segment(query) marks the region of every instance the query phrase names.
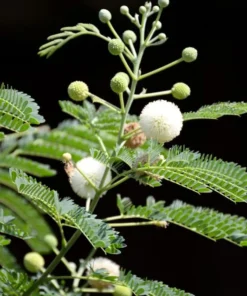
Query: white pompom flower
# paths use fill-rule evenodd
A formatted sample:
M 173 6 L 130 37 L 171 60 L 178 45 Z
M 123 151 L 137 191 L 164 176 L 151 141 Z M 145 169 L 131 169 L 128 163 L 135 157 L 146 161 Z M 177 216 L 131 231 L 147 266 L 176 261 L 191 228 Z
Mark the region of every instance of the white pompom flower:
M 144 107 L 141 113 L 140 118 L 140 125 L 142 130 L 148 139 L 153 139 L 158 141 L 158 142 L 163 144 L 171 141 L 180 134 L 183 124 L 183 117 L 181 112 L 177 105 L 171 102 L 164 100 L 158 100 L 151 102 Z
M 87 265 L 87 274 L 89 277 L 91 273 L 92 275 L 92 272 L 96 272 L 99 270 L 104 270 L 108 275 L 113 276 L 119 277 L 120 275 L 120 266 L 114 262 L 107 258 L 101 257 L 97 257 L 99 258 L 92 259 Z M 112 284 L 108 282 L 104 282 L 99 280 L 89 280 L 89 283 L 91 286 L 100 290 L 106 288 L 108 288 L 112 286 Z
M 99 188 L 100 184 L 106 168 L 106 166 L 102 163 L 90 156 L 84 158 L 79 161 L 74 165 L 71 160 L 65 163 L 65 170 L 69 177 L 70 182 L 73 190 L 77 195 L 83 198 L 88 198 L 93 199 L 95 195 L 95 189 L 92 184 L 97 188 Z M 111 171 L 109 170 L 105 179 L 103 186 L 107 185 L 112 179 Z

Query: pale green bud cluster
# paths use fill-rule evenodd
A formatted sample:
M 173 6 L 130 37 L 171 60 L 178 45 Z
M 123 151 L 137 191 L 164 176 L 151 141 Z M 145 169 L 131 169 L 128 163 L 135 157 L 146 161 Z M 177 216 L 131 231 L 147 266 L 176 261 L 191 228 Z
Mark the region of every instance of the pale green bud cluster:
M 192 62 L 196 60 L 198 55 L 198 51 L 195 48 L 191 47 L 187 47 L 189 48 L 185 48 L 182 52 L 182 57 L 184 61 L 188 63 Z
M 127 44 L 129 43 L 129 39 L 130 41 L 131 39 L 132 43 L 135 43 L 137 39 L 137 37 L 135 33 L 136 32 L 134 32 L 131 30 L 127 30 L 124 32 L 123 33 L 122 37 L 124 42 Z
M 180 82 L 175 84 L 174 84 L 171 90 L 172 94 L 173 97 L 180 100 L 187 98 L 189 95 L 190 97 L 191 92 L 190 88 L 187 84 Z
M 118 94 L 123 93 L 128 87 L 130 79 L 129 78 L 127 74 L 122 72 L 119 72 L 111 79 L 110 86 L 113 92 L 117 93 Z
M 98 14 L 100 20 L 102 23 L 106 23 L 110 21 L 112 19 L 112 15 L 111 15 L 110 11 L 109 11 L 105 9 L 101 9 L 99 12 L 99 16 Z
M 115 289 L 113 293 L 113 296 L 131 296 L 132 294 L 132 292 L 130 288 L 129 287 L 119 286 L 115 286 Z
M 169 4 L 169 0 L 158 0 L 158 3 L 161 8 L 166 8 Z
M 52 234 L 48 234 L 44 237 L 44 241 L 48 244 L 47 245 L 51 247 L 51 249 L 53 249 L 57 247 L 58 245 L 58 241 L 56 237 Z
M 152 11 L 156 13 L 160 10 L 159 6 L 153 6 Z
M 158 35 L 158 39 L 161 40 L 166 40 L 167 38 L 166 34 L 165 33 L 161 33 Z
M 163 24 L 159 21 L 155 22 L 153 22 L 153 27 L 154 25 L 157 30 L 161 29 L 162 25 Z
M 36 273 L 42 269 L 44 267 L 45 263 L 44 259 L 39 253 L 35 252 L 28 252 L 24 257 L 24 258 L 23 262 L 24 266 L 27 270 L 28 271 L 32 273 Z
M 139 11 L 140 14 L 145 14 L 147 11 L 146 7 L 144 6 L 140 6 Z
M 127 15 L 129 12 L 129 8 L 128 7 L 124 5 L 125 6 L 121 6 L 120 9 L 120 13 L 124 15 Z
M 122 53 L 123 53 L 125 46 L 123 42 L 120 39 L 116 38 L 118 39 L 113 39 L 109 41 L 108 45 L 108 49 L 111 54 L 116 56 L 121 54 Z
M 75 101 L 82 101 L 86 99 L 89 95 L 89 89 L 86 83 L 85 83 L 81 81 L 73 81 L 68 87 L 68 94 L 71 99 Z

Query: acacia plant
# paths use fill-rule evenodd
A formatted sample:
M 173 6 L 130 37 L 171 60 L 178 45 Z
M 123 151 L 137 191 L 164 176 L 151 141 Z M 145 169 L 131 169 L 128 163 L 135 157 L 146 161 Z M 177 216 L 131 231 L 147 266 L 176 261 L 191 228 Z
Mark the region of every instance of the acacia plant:
M 117 196 L 116 203 L 118 210 L 115 216 L 102 219 L 96 218 L 95 212 L 99 199 L 102 203 L 108 191 L 132 178 L 142 185 L 158 187 L 164 182 L 172 182 L 200 194 L 215 192 L 237 203 L 247 201 L 247 176 L 246 169 L 237 164 L 219 159 L 213 156 L 191 151 L 184 146 L 173 146 L 169 149 L 164 145 L 179 136 L 183 126 L 188 120 L 215 119 L 227 115 L 239 115 L 247 112 L 247 104 L 243 102 L 216 102 L 210 106 L 203 106 L 197 111 L 182 113 L 173 100 L 178 101 L 190 96 L 190 87 L 182 82 L 175 83 L 170 89 L 157 92 L 148 92 L 144 88 L 141 93 L 136 93 L 137 84 L 154 75 L 182 62 L 191 63 L 197 59 L 197 50 L 191 47 L 183 49 L 180 57 L 175 61 L 147 73 L 141 73 L 141 62 L 145 51 L 154 46 L 162 45 L 167 39 L 166 35 L 160 31 L 162 27 L 160 20 L 162 12 L 169 5 L 169 0 L 159 0 L 156 7 L 147 2 L 139 8 L 139 14 L 131 15 L 127 6 L 122 6 L 120 10 L 139 31 L 139 37 L 131 30 L 127 30 L 120 36 L 115 30 L 111 21 L 111 13 L 103 8 L 99 13 L 99 19 L 109 27 L 113 37 L 105 37 L 94 25 L 81 23 L 75 26 L 62 28 L 60 33 L 48 37 L 49 42 L 40 47 L 39 55 L 49 57 L 66 43 L 79 36 L 90 35 L 101 38 L 113 57 L 122 59 L 123 71 L 115 74 L 110 81 L 110 86 L 115 96 L 119 96 L 119 106 L 114 105 L 92 93 L 88 86 L 89 82 L 75 81 L 68 86 L 68 95 L 71 100 L 59 101 L 62 110 L 74 119 L 62 121 L 54 130 L 43 124 L 44 119 L 39 113 L 39 108 L 31 97 L 19 91 L 3 86 L 0 91 L 0 125 L 5 131 L 1 133 L 0 176 L 1 190 L 0 201 L 1 205 L 0 216 L 0 260 L 2 267 L 0 271 L 0 295 L 68 295 L 73 296 L 85 293 L 112 293 L 116 296 L 145 295 L 165 296 L 170 295 L 188 296 L 192 294 L 168 286 L 160 282 L 142 279 L 105 257 L 108 254 L 120 254 L 122 248 L 126 247 L 124 239 L 116 229 L 121 226 L 138 226 L 152 225 L 165 228 L 173 223 L 197 233 L 214 241 L 223 239 L 238 246 L 247 246 L 247 222 L 245 218 L 222 213 L 212 209 L 197 207 L 177 200 L 167 206 L 164 201 L 157 201 L 151 196 L 147 197 L 145 206 L 133 205 L 130 198 Z M 78 206 L 72 199 L 59 197 L 58 193 L 42 184 L 36 177 L 52 177 L 56 172 L 46 164 L 33 160 L 36 156 L 63 161 L 72 190 L 85 201 L 85 207 Z M 81 258 L 76 262 L 68 262 L 65 255 L 83 234 L 92 246 L 92 250 L 87 258 Z M 18 263 L 7 247 L 12 236 L 25 240 L 31 250 L 24 257 L 22 265 Z M 167 100 L 159 99 L 148 102 L 139 115 L 132 115 L 130 111 L 135 100 L 166 96 Z M 42 214 L 50 216 L 56 223 L 61 235 L 57 238 Z M 55 268 L 61 262 L 67 267 L 67 274 L 55 276 Z M 45 255 L 54 251 L 54 259 L 48 266 L 45 262 Z M 74 234 L 70 237 L 66 237 L 64 230 L 67 226 L 74 229 Z M 153 22 L 150 31 L 145 28 L 148 21 Z M 102 251 L 102 255 L 95 257 L 96 250 Z

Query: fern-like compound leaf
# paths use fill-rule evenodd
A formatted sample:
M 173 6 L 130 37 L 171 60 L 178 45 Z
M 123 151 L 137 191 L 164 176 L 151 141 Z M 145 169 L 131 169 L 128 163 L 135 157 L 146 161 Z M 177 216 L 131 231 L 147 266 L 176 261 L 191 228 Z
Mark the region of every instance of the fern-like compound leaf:
M 65 27 L 61 29 L 61 33 L 49 36 L 46 40 L 50 41 L 43 45 L 39 48 L 39 53 L 37 53 L 41 56 L 45 56 L 48 58 L 60 48 L 73 39 L 83 35 L 86 35 L 101 36 L 99 31 L 97 27 L 91 24 L 88 24 L 80 23 L 75 26 L 69 27 Z
M 119 253 L 119 249 L 124 247 L 123 238 L 107 224 L 85 210 L 85 208 L 77 206 L 69 199 L 63 199 L 61 202 L 58 197 L 58 193 L 39 183 L 33 178 L 29 176 L 22 171 L 17 169 L 10 169 L 10 175 L 17 188 L 18 192 L 25 196 L 39 208 L 52 217 L 55 221 L 61 225 L 62 221 L 65 226 L 73 227 L 80 230 L 86 237 L 93 246 L 95 248 L 102 248 L 107 253 L 115 254 Z
M 217 119 L 223 116 L 239 116 L 243 114 L 247 113 L 247 103 L 245 102 L 218 102 L 220 103 L 215 103 L 211 105 L 201 107 L 198 111 L 185 113 L 183 115 L 184 121 L 199 119 Z
M 44 122 L 44 118 L 38 114 L 38 110 L 39 112 L 39 107 L 30 96 L 22 92 L 12 89 L 1 87 L 0 90 L 0 126 L 9 130 L 16 132 L 24 132 L 32 128 L 31 126 L 32 124 L 36 125 Z

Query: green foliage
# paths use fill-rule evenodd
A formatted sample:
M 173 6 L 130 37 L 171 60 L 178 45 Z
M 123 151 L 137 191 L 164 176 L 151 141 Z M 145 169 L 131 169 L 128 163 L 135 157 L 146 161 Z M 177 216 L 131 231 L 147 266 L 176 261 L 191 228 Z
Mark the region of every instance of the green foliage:
M 164 221 L 186 228 L 186 229 L 197 233 L 205 237 L 216 241 L 217 240 L 223 239 L 240 246 L 247 246 L 247 221 L 244 217 L 240 217 L 235 215 L 224 214 L 211 209 L 199 207 L 195 207 L 177 200 L 170 205 L 165 207 L 165 201 L 160 201 L 156 202 L 154 198 L 150 196 L 147 199 L 146 206 L 134 206 L 129 198 L 122 198 L 118 197 L 117 204 L 123 219 L 131 219 L 135 218 L 153 221 Z
M 12 131 L 17 132 L 24 132 L 32 128 L 31 125 L 32 124 L 36 125 L 44 122 L 44 118 L 38 114 L 39 108 L 32 98 L 28 95 L 19 91 L 12 89 L 6 89 L 2 86 L 0 90 L 0 126 Z M 3 133 L 0 137 L 3 138 Z
M 60 28 L 62 32 L 54 35 L 49 36 L 47 39 L 49 42 L 43 45 L 39 48 L 39 55 L 42 56 L 47 56 L 48 59 L 55 51 L 56 51 L 68 42 L 73 39 L 82 35 L 100 35 L 99 30 L 94 25 L 90 24 L 79 23 L 75 26 L 69 27 Z
M 30 173 L 36 176 L 41 177 L 46 177 L 55 175 L 55 171 L 51 169 L 48 165 L 41 164 L 41 163 L 24 158 L 19 157 L 11 155 L 1 155 L 0 153 L 0 167 L 8 168 L 12 167 L 20 169 L 28 173 Z
M 142 172 L 143 176 L 148 175 L 149 178 L 161 180 L 164 179 L 199 193 L 207 193 L 214 191 L 235 202 L 246 202 L 247 198 L 247 176 L 246 169 L 232 162 L 227 162 L 210 155 L 199 154 L 198 152 L 195 153 L 181 147 L 174 146 L 169 151 L 165 162 L 157 163 L 151 167 L 149 163 L 144 164 L 142 168 L 136 170 L 136 172 Z
M 20 268 L 18 264 L 15 256 L 11 253 L 7 247 L 0 247 L 0 265 L 5 268 L 11 269 L 20 270 Z
M 10 174 L 13 181 L 16 184 L 18 192 L 25 196 L 40 209 L 44 211 L 54 219 L 60 226 L 62 222 L 67 226 L 73 227 L 80 230 L 87 238 L 94 248 L 102 248 L 107 253 L 115 254 L 120 253 L 118 249 L 124 247 L 123 238 L 119 236 L 117 232 L 112 229 L 101 220 L 97 219 L 83 208 L 74 204 L 72 200 L 67 199 L 59 200 L 57 192 L 37 182 L 35 179 L 21 171 L 16 169 L 10 169 Z
M 12 223 L 15 218 L 16 217 L 9 216 L 5 216 L 4 213 L 3 209 L 0 209 L 0 233 L 13 236 L 22 239 L 28 239 L 31 237 L 28 233 L 17 228 L 15 224 Z M 2 237 L 1 237 L 1 240 L 4 246 L 5 245 L 9 242 Z
M 201 107 L 198 111 L 185 113 L 183 115 L 184 121 L 192 120 L 197 119 L 216 119 L 227 115 L 234 116 L 238 116 L 247 113 L 247 103 L 243 102 L 218 102 L 220 103 L 215 103 L 211 105 Z
M 32 281 L 28 279 L 28 275 L 27 274 L 18 272 L 14 270 L 2 269 L 0 269 L 0 293 L 1 295 L 16 296 L 20 296 L 24 292 L 31 286 L 32 282 Z M 35 292 L 34 296 L 37 295 Z
M 46 234 L 53 233 L 50 227 L 43 217 L 43 215 L 30 203 L 22 196 L 21 196 L 12 190 L 7 189 L 0 187 L 1 192 L 0 199 L 0 203 L 4 208 L 6 213 L 10 215 L 15 216 L 15 223 L 19 228 L 23 230 L 29 228 L 29 233 L 34 237 L 26 241 L 32 250 L 41 253 L 41 254 L 50 252 L 50 249 L 44 241 L 44 237 Z

